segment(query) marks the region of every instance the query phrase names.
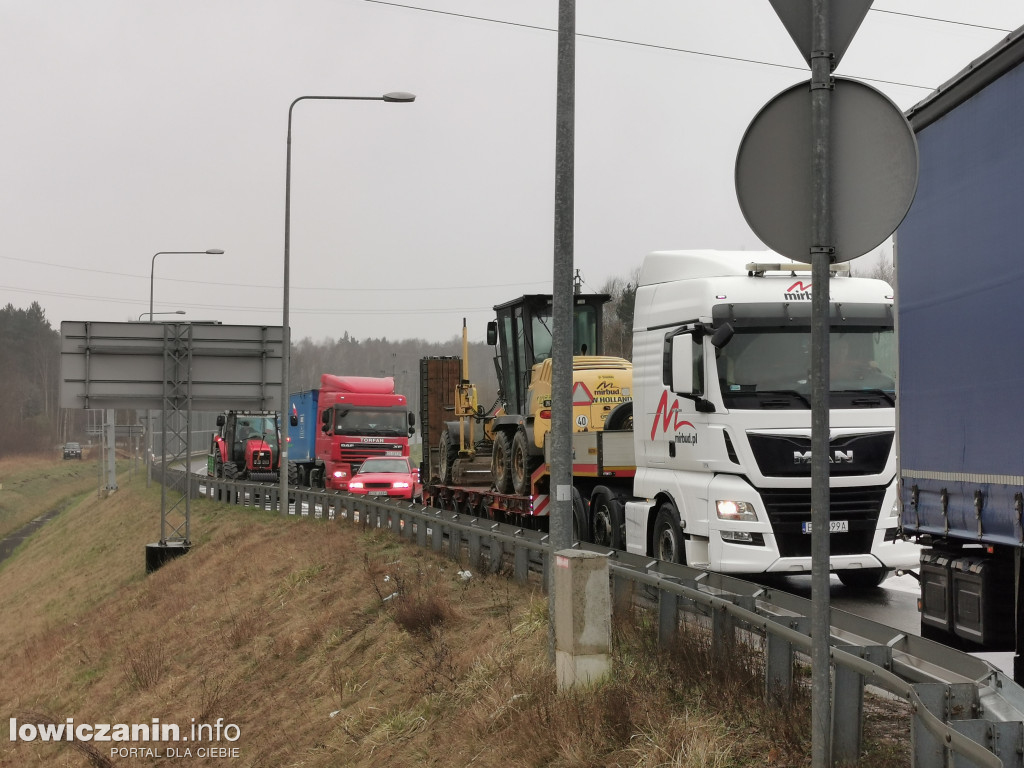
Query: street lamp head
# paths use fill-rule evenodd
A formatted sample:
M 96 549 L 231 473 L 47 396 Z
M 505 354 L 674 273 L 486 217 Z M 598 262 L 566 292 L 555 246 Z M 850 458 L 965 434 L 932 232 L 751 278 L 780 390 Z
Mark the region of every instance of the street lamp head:
M 215 255 L 220 255 L 225 253 L 225 251 L 221 249 L 209 249 L 205 251 L 206 254 Z
M 383 95 L 382 99 L 386 102 L 413 102 L 416 98 L 415 94 L 404 92 L 390 92 Z

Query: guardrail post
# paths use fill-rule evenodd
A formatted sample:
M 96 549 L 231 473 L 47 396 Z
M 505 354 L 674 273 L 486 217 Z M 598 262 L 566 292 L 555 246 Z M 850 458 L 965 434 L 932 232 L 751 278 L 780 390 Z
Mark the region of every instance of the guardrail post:
M 444 541 L 442 524 L 439 518 L 436 516 L 431 525 L 432 547 L 434 552 L 439 553 L 442 551 Z
M 402 533 L 402 516 L 400 510 L 396 509 L 381 509 L 382 513 L 384 514 L 390 525 L 390 528 L 396 536 L 401 537 Z
M 718 659 L 727 658 L 731 653 L 735 644 L 735 623 L 724 605 L 714 605 L 712 609 L 712 657 Z
M 977 690 L 973 684 L 920 683 L 912 686 L 928 710 L 948 724 L 951 720 L 973 719 L 977 700 Z M 911 726 L 911 740 L 913 751 L 913 768 L 945 768 L 948 764 L 947 750 L 943 742 L 931 734 L 923 724 L 920 717 L 915 713 Z
M 794 685 L 794 647 L 790 642 L 778 634 L 766 631 L 765 664 L 765 700 L 770 704 L 777 702 L 789 704 L 793 699 Z M 770 616 L 771 620 L 805 634 L 809 632 L 810 625 L 809 618 L 805 616 L 796 617 Z
M 461 563 L 461 551 L 462 535 L 460 530 L 456 528 L 451 528 L 448 533 L 448 557 L 456 562 Z
M 953 728 L 972 740 L 985 746 L 1001 760 L 1004 768 L 1017 768 L 1024 763 L 1021 752 L 1024 747 L 1024 723 L 1017 721 L 964 720 L 952 723 Z M 960 768 L 962 761 L 955 757 L 956 768 Z
M 468 565 L 474 569 L 478 570 L 482 570 L 481 563 L 481 537 L 479 533 L 474 530 L 468 534 Z
M 673 643 L 678 632 L 678 612 L 679 596 L 673 592 L 665 589 L 659 589 L 658 594 L 658 643 L 661 648 L 668 648 Z M 665 578 L 668 583 L 675 580 Z
M 495 574 L 501 570 L 504 554 L 504 547 L 503 542 L 495 538 L 490 538 L 488 544 L 489 561 L 488 564 L 490 573 Z
M 833 661 L 832 716 L 831 728 L 832 762 L 840 764 L 854 764 L 859 759 L 863 725 L 863 677 L 859 672 Z M 863 657 L 864 648 L 853 646 L 837 646 L 837 649 Z
M 530 551 L 528 547 L 524 545 L 516 545 L 514 552 L 514 574 L 516 582 L 522 585 L 527 583 L 529 571 L 529 561 Z
M 615 573 L 612 577 L 612 607 L 613 615 L 621 618 L 626 616 L 630 612 L 634 594 L 633 581 L 625 577 L 619 573 Z

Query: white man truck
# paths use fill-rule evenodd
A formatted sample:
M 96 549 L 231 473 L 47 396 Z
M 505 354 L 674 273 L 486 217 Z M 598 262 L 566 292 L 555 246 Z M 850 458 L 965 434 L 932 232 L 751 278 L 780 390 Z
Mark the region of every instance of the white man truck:
M 615 483 L 615 502 L 599 507 L 589 500 L 588 528 L 595 534 L 612 529 L 603 543 L 620 543 L 623 531 L 627 551 L 730 573 L 810 574 L 811 567 L 811 384 L 810 377 L 811 281 L 809 268 L 770 252 L 669 251 L 650 254 L 643 262 L 634 306 L 632 436 L 636 470 L 632 483 Z M 890 571 L 917 565 L 919 548 L 898 535 L 895 440 L 895 348 L 892 288 L 883 281 L 851 277 L 845 265 L 838 265 L 831 274 L 829 320 L 833 367 L 829 399 L 830 537 L 831 567 L 846 586 L 861 588 L 877 587 Z M 585 444 L 593 435 L 575 437 L 575 460 L 602 447 Z M 615 432 L 604 435 L 605 450 L 617 439 Z

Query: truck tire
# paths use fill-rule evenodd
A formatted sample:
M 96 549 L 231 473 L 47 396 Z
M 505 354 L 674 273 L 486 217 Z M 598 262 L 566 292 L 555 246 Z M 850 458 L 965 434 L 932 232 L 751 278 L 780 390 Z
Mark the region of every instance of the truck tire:
M 495 487 L 498 493 L 510 495 L 513 491 L 512 466 L 512 440 L 507 431 L 499 431 L 495 436 L 492 452 L 492 462 L 491 466 Z
M 579 491 L 574 487 L 572 491 L 573 521 L 573 542 L 590 542 L 590 531 L 588 523 L 588 516 L 585 503 Z
M 683 564 L 686 563 L 684 539 L 681 530 L 679 514 L 671 503 L 665 502 L 659 507 L 655 522 L 653 534 L 653 556 L 661 560 Z
M 439 444 L 439 457 L 440 461 L 439 474 L 440 483 L 448 485 L 452 483 L 453 475 L 453 466 L 458 454 L 458 450 L 453 442 L 451 434 L 446 428 L 442 433 Z
M 866 569 L 849 569 L 839 570 L 835 572 L 842 584 L 848 588 L 862 590 L 878 588 L 889 575 L 889 571 L 884 568 L 868 568 Z
M 591 513 L 591 521 L 592 543 L 619 550 L 624 548 L 624 512 L 623 505 L 612 493 L 609 489 L 600 486 L 595 489 L 590 503 Z
M 538 459 L 530 455 L 528 438 L 524 429 L 520 428 L 516 433 L 512 442 L 512 451 L 511 470 L 513 488 L 516 494 L 525 496 L 530 494 L 532 475 L 539 463 Z
M 608 431 L 631 430 L 633 426 L 633 401 L 628 401 L 619 404 L 609 413 L 604 425 L 604 430 Z

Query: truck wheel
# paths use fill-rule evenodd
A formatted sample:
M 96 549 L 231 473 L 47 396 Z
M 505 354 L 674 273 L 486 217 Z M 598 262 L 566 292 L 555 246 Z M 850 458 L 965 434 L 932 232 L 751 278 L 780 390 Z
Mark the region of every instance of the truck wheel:
M 655 522 L 653 540 L 654 556 L 658 559 L 682 564 L 686 564 L 684 540 L 682 536 L 679 517 L 678 513 L 672 504 L 665 502 L 659 508 Z
M 624 549 L 624 511 L 621 502 L 606 489 L 596 489 L 591 501 L 592 521 L 591 526 L 593 543 L 598 545 L 615 549 Z
M 531 490 L 531 482 L 532 474 L 538 465 L 538 460 L 530 455 L 528 438 L 524 429 L 519 429 L 516 433 L 512 443 L 512 451 L 511 470 L 513 488 L 516 494 L 523 495 L 529 495 Z
M 458 454 L 458 449 L 453 443 L 451 434 L 446 427 L 441 436 L 439 446 L 439 457 L 440 461 L 439 474 L 439 479 L 442 484 L 451 484 L 453 477 L 453 466 Z
M 225 480 L 236 480 L 239 475 L 239 471 L 237 465 L 232 462 L 227 462 L 222 465 L 222 473 Z
M 878 588 L 889 575 L 889 571 L 884 568 L 869 568 L 867 569 L 846 569 L 836 571 L 836 574 L 843 585 L 852 589 L 871 589 Z
M 590 532 L 588 522 L 588 517 L 585 503 L 579 491 L 574 487 L 572 491 L 573 521 L 573 542 L 590 542 Z
M 492 452 L 492 473 L 497 492 L 503 494 L 509 494 L 513 493 L 512 458 L 512 442 L 507 431 L 499 431 L 495 436 Z

